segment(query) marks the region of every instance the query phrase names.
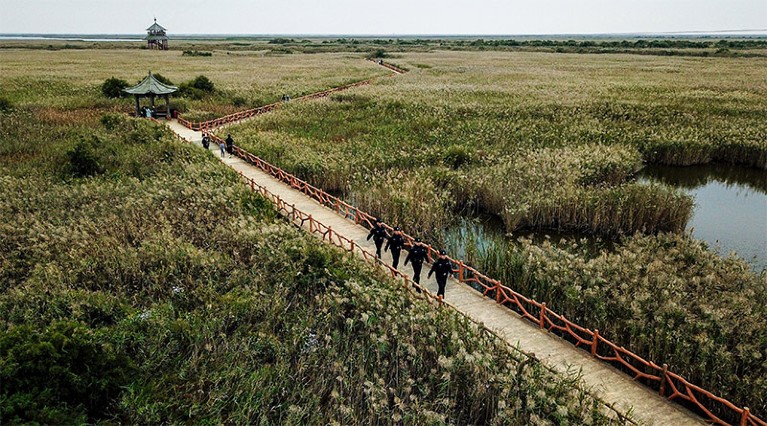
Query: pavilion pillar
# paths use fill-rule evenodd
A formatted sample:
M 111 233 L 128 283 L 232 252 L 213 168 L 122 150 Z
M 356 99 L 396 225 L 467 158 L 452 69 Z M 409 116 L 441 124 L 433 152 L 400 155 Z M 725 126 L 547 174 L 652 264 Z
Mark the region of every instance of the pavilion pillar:
M 153 93 L 152 95 L 150 95 L 151 106 L 154 110 L 155 106 L 155 96 Z
M 169 95 L 167 94 L 165 95 L 164 95 L 166 103 L 166 120 L 170 120 L 172 118 L 171 115 L 169 100 Z
M 139 97 L 138 95 L 134 95 L 135 99 L 136 107 L 136 116 L 139 116 L 140 114 L 140 104 Z

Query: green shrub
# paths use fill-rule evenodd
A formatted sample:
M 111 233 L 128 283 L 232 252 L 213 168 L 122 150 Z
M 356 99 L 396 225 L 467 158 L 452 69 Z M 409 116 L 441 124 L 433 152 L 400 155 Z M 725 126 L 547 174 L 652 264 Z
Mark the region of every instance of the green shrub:
M 162 83 L 168 85 L 174 85 L 174 83 L 169 79 L 158 73 L 153 73 L 154 78 L 161 82 Z
M 215 87 L 212 81 L 204 75 L 201 75 L 196 77 L 188 83 L 190 87 L 194 88 L 207 93 L 211 93 L 215 92 Z
M 192 50 L 185 50 L 182 54 L 182 56 L 201 57 L 208 57 L 212 56 L 212 52 Z
M 89 142 L 82 139 L 77 143 L 73 149 L 67 152 L 67 156 L 69 160 L 69 166 L 71 173 L 74 177 L 86 177 L 98 175 L 104 172 L 104 168 L 100 163 L 99 159 L 96 153 L 95 146 L 99 139 L 95 137 Z
M 384 49 L 380 49 L 380 48 L 372 52 L 369 57 L 372 58 L 386 58 L 389 56 L 388 55 Z
M 111 410 L 113 402 L 120 394 L 132 375 L 133 363 L 118 347 L 98 340 L 97 333 L 80 323 L 71 321 L 58 321 L 43 330 L 37 330 L 27 325 L 12 327 L 0 335 L 0 380 L 4 384 L 0 388 L 0 418 L 10 423 L 20 423 L 35 422 L 45 424 L 67 424 L 89 422 L 105 418 Z
M 0 112 L 7 112 L 12 110 L 13 108 L 13 104 L 8 99 L 0 97 Z
M 202 99 L 206 96 L 215 92 L 215 88 L 214 83 L 205 76 L 201 75 L 190 81 L 182 83 L 179 87 L 179 93 L 183 96 L 194 100 L 198 100 Z
M 101 91 L 103 95 L 109 98 L 121 98 L 124 94 L 123 89 L 130 87 L 127 81 L 113 77 L 110 78 L 105 80 L 101 87 Z
M 194 100 L 199 100 L 205 98 L 205 92 L 196 88 L 192 87 L 189 83 L 182 83 L 179 87 L 179 94 L 184 97 Z

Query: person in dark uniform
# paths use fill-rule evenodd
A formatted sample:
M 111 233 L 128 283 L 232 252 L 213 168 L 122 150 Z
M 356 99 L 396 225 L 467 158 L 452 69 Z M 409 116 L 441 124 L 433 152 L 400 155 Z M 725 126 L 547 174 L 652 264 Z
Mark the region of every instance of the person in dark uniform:
M 404 266 L 411 262 L 413 270 L 413 281 L 418 284 L 420 284 L 420 275 L 422 267 L 424 261 L 427 260 L 428 254 L 427 248 L 422 244 L 420 238 L 416 238 L 414 243 L 405 259 Z M 421 292 L 420 288 L 416 287 L 417 291 Z
M 383 251 L 388 251 L 391 247 L 391 251 L 393 260 L 392 266 L 395 270 L 398 267 L 401 250 L 404 245 L 404 240 L 401 231 L 399 227 L 394 227 L 394 234 L 389 238 L 385 247 Z
M 453 267 L 451 262 L 447 258 L 445 250 L 440 250 L 438 260 L 434 262 L 426 278 L 431 278 L 432 273 L 435 273 L 436 280 L 438 285 L 438 289 L 437 296 L 440 297 L 440 296 L 444 297 L 447 278 L 453 271 Z
M 380 260 L 381 256 L 381 250 L 383 243 L 387 236 L 385 227 L 383 225 L 380 218 L 376 218 L 374 225 L 370 230 L 367 240 L 369 241 L 372 236 L 376 247 L 376 255 Z
M 204 149 L 208 150 L 210 145 L 210 138 L 208 134 L 206 133 L 204 133 L 202 139 L 202 145 Z
M 231 135 L 232 134 L 228 134 L 226 140 L 226 151 L 228 152 L 230 159 L 233 152 L 233 139 Z

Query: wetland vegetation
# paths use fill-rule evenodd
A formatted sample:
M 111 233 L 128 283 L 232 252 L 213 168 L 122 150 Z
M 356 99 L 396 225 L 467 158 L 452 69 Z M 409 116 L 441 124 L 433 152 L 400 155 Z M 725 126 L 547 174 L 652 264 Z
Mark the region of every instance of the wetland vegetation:
M 760 412 L 767 409 L 765 310 L 767 276 L 736 257 L 722 258 L 684 232 L 693 211 L 694 198 L 666 184 L 637 181 L 634 174 L 646 164 L 682 166 L 717 162 L 755 169 L 762 177 L 767 163 L 767 127 L 761 118 L 767 113 L 764 59 L 690 58 L 503 53 L 436 52 L 400 54 L 394 61 L 412 72 L 318 102 L 287 105 L 279 114 L 268 114 L 227 129 L 246 149 L 319 186 L 342 193 L 355 204 L 439 245 L 445 243 L 443 233 L 463 217 L 479 212 L 501 218 L 506 233 L 553 230 L 585 233 L 613 241 L 612 250 L 596 252 L 577 242 L 565 244 L 526 243 L 520 246 L 513 241 L 480 242 L 478 248 L 464 248 L 469 260 L 481 270 L 588 327 L 602 329 L 607 337 L 657 362 L 665 362 L 691 380 Z
M 191 119 L 203 119 L 229 112 L 388 73 L 352 53 L 278 56 L 236 45 L 225 51 L 189 44 L 184 49 L 213 51 L 212 57 L 128 50 L 2 50 L 0 170 L 3 179 L 1 279 L 3 381 L 12 380 L 14 393 L 3 393 L 3 419 L 151 422 L 172 421 L 351 423 L 372 419 L 413 422 L 606 423 L 599 408 L 565 379 L 553 378 L 450 313 L 431 311 L 406 297 L 392 282 L 276 220 L 267 204 L 236 184 L 236 177 L 205 154 L 177 144 L 159 127 L 114 114 L 132 110 L 131 102 L 101 96 L 100 85 L 111 76 L 134 83 L 151 68 L 178 84 L 204 74 L 215 84 L 217 95 L 177 100 Z M 766 274 L 752 271 L 740 258 L 722 257 L 683 232 L 693 211 L 693 198 L 668 185 L 637 182 L 634 174 L 645 164 L 683 165 L 722 162 L 764 171 L 767 164 L 767 85 L 764 59 L 569 54 L 534 52 L 430 52 L 397 52 L 391 60 L 411 72 L 318 101 L 287 103 L 278 111 L 226 129 L 247 150 L 408 230 L 445 245 L 444 231 L 472 213 L 496 216 L 507 232 L 554 229 L 589 233 L 614 241 L 610 251 L 594 250 L 578 243 L 514 242 L 503 239 L 464 244 L 467 260 L 490 275 L 634 351 L 759 414 L 767 412 Z M 56 360 L 58 393 L 45 389 L 46 359 Z M 78 363 L 98 357 L 100 374 L 72 370 Z M 80 348 L 75 359 L 60 350 L 66 344 Z M 220 386 L 234 390 L 228 396 L 215 393 Z
M 127 102 L 99 100 L 99 83 L 116 74 L 110 64 L 117 52 L 48 52 L 0 52 L 3 64 L 16 64 L 0 77 L 0 97 L 7 100 L 0 114 L 0 420 L 1 424 L 156 423 L 370 424 L 375 423 L 613 424 L 622 422 L 578 386 L 576 376 L 556 376 L 450 309 L 436 309 L 411 296 L 397 283 L 352 257 L 323 244 L 275 217 L 271 204 L 241 184 L 236 174 L 200 148 L 176 142 L 163 126 L 114 112 L 133 107 Z M 295 86 L 320 84 L 324 72 L 293 75 Z M 171 76 L 186 62 L 167 62 L 162 73 Z M 184 79 L 201 74 L 198 68 L 176 73 Z M 214 80 L 218 88 L 231 89 L 224 80 Z M 51 67 L 50 76 L 34 75 L 46 67 Z M 73 63 L 56 62 L 62 53 Z

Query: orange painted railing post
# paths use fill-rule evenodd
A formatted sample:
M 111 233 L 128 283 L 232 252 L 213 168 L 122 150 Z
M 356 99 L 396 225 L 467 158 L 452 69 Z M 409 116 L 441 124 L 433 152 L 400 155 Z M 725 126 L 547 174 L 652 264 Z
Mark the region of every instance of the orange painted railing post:
M 310 233 L 313 232 L 313 218 L 311 214 L 309 216 L 309 231 Z
M 740 426 L 747 426 L 749 417 L 750 417 L 750 410 L 748 407 L 744 407 L 741 417 L 740 424 Z
M 659 392 L 660 397 L 665 397 L 666 385 L 668 369 L 668 365 L 664 363 L 662 367 L 662 374 Z
M 542 330 L 545 326 L 545 318 L 546 308 L 546 304 L 545 302 L 541 304 L 541 306 L 539 320 L 539 326 Z
M 328 238 L 329 242 L 333 243 L 332 242 L 332 229 L 329 225 L 328 228 Z
M 495 281 L 495 293 L 496 303 L 501 303 L 501 285 L 500 281 Z
M 595 329 L 593 333 L 593 339 L 591 347 L 591 355 L 596 357 L 598 345 L 599 339 L 599 330 Z
M 464 265 L 463 261 L 459 261 L 458 280 L 460 282 L 464 282 Z

